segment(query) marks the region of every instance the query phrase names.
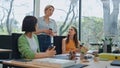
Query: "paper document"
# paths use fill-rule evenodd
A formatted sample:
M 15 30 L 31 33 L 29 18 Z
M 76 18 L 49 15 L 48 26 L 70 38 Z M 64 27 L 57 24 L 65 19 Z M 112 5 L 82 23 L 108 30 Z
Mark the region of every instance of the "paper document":
M 60 64 L 62 66 L 60 67 L 64 67 L 62 68 L 70 66 L 75 65 L 75 61 L 69 60 L 60 59 L 48 58 L 45 58 L 41 59 L 35 59 L 34 61 L 38 62 L 42 62 L 51 63 Z

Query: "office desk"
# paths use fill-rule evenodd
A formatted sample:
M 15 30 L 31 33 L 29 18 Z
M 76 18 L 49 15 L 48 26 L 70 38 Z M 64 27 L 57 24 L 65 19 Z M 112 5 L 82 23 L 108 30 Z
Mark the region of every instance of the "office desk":
M 113 66 L 109 64 L 113 61 L 102 61 L 94 62 L 94 60 L 93 59 L 89 59 L 88 58 L 89 62 L 81 62 L 79 58 L 80 55 L 79 54 L 77 55 L 78 57 L 77 56 L 78 59 L 76 63 L 78 64 L 82 64 L 89 65 L 83 68 L 120 68 L 120 66 Z M 58 56 L 63 56 L 64 57 L 62 58 L 60 59 L 69 59 L 65 57 L 64 56 L 64 54 Z M 60 57 L 56 57 L 58 58 Z M 90 53 L 90 55 L 91 55 L 91 54 Z
M 8 53 L 9 55 L 9 57 L 7 58 L 11 59 L 12 54 L 11 56 L 12 50 L 10 49 L 1 49 L 0 47 L 0 53 Z M 7 68 L 7 66 L 5 65 L 3 65 L 3 68 Z M 4 57 L 3 56 L 3 58 L 4 58 Z
M 30 68 L 62 68 L 60 66 L 55 64 L 47 63 L 44 64 L 44 62 L 36 62 L 34 61 L 24 62 L 12 60 L 8 60 L 10 61 L 4 61 L 1 63 L 9 66 L 16 67 Z
M 14 66 L 26 68 L 61 68 L 59 67 L 55 67 L 58 65 L 54 66 L 50 65 L 52 64 L 48 64 L 47 66 L 43 64 L 39 63 L 41 64 L 33 62 L 23 62 L 11 60 L 12 61 L 3 61 L 3 65 L 4 64 L 11 66 Z M 120 68 L 119 66 L 112 66 L 110 65 L 111 61 L 98 61 L 100 62 L 95 62 L 84 63 L 82 64 L 87 64 L 89 65 L 83 68 Z
M 11 56 L 12 50 L 10 49 L 1 49 L 0 47 L 0 53 L 8 53 L 9 55 L 9 59 L 11 59 L 11 58 L 12 54 Z
M 3 64 L 10 66 L 11 66 L 15 67 L 13 66 L 17 67 L 30 68 L 42 68 L 42 66 L 33 65 L 31 62 L 23 62 L 11 60 L 9 61 L 3 61 Z M 44 67 L 43 66 L 43 68 L 44 68 Z
M 59 65 L 55 64 L 48 63 L 46 64 L 39 62 L 35 62 L 34 60 L 26 62 L 17 61 L 13 60 L 9 60 L 11 61 L 4 61 L 1 63 L 7 65 L 11 66 L 15 66 L 29 68 L 61 68 Z M 91 59 L 90 58 L 89 62 L 82 62 L 78 59 L 76 62 L 76 64 L 85 64 L 89 65 L 83 68 L 120 68 L 120 66 L 112 66 L 109 64 L 113 61 L 101 61 L 95 62 Z M 63 55 L 61 56 L 66 56 L 67 55 Z M 60 58 L 55 58 L 58 59 Z M 62 55 L 58 55 L 60 56 Z M 62 59 L 61 57 L 60 59 Z
M 88 63 L 82 63 L 84 64 L 88 64 L 88 66 L 86 67 L 83 68 L 120 68 L 120 66 L 112 66 L 109 64 L 113 61 L 105 61 L 93 62 L 92 61 Z
M 0 49 L 0 52 L 12 52 L 12 50 L 10 49 Z

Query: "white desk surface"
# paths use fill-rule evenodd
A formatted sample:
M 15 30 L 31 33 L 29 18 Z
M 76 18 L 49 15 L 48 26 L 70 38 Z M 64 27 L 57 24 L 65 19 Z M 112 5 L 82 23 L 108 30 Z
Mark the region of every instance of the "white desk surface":
M 85 64 L 89 65 L 83 68 L 120 68 L 120 66 L 112 66 L 109 64 L 113 61 L 102 61 L 94 62 L 94 60 L 93 59 L 89 59 L 89 62 L 81 62 L 79 58 L 79 57 L 78 57 L 77 64 L 81 63 L 79 64 Z M 62 54 L 60 55 L 65 56 L 66 55 L 67 56 L 69 54 Z M 77 54 L 78 56 L 79 56 L 79 54 Z
M 109 64 L 113 61 L 102 61 L 96 62 L 90 61 L 92 62 L 85 63 L 83 64 L 88 64 L 88 66 L 86 67 L 83 68 L 120 68 L 120 66 L 112 66 Z
M 112 66 L 110 64 L 112 61 L 98 61 L 98 62 L 94 62 L 94 60 L 93 59 L 89 59 L 89 62 L 81 62 L 78 56 L 78 60 L 76 61 L 76 64 L 79 64 L 80 63 L 80 64 L 87 64 L 88 66 L 84 67 L 84 68 L 120 68 L 120 66 Z M 24 65 L 26 65 L 27 68 L 28 66 L 30 67 L 29 65 L 32 65 L 32 64 L 28 64 L 32 62 L 28 62 L 25 64 Z M 68 56 L 68 54 L 61 54 L 60 56 Z M 10 64 L 10 63 L 7 63 L 7 64 Z M 20 64 L 18 66 L 20 66 Z M 23 65 L 22 63 L 21 65 Z M 21 62 L 18 62 L 21 63 Z M 50 65 L 49 68 L 50 68 Z M 6 62 L 5 62 L 6 63 Z M 34 66 L 34 65 L 33 65 Z M 52 68 L 52 67 L 51 68 Z

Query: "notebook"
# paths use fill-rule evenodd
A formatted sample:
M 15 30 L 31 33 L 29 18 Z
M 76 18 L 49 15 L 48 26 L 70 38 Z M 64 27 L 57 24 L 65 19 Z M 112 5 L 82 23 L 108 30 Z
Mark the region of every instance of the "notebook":
M 113 60 L 111 63 L 111 65 L 116 66 L 120 66 L 120 60 Z

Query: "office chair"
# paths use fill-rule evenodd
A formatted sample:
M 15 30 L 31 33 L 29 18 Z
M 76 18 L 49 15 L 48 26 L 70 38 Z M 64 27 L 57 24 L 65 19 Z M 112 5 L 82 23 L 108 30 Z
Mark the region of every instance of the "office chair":
M 12 33 L 12 59 L 20 59 L 21 58 L 20 55 L 21 55 L 18 49 L 18 38 L 22 35 L 19 33 Z
M 10 39 L 12 39 L 11 35 L 0 35 L 0 48 L 3 49 L 11 49 L 12 45 L 12 40 Z M 10 52 L 0 52 L 0 59 L 9 59 L 9 56 Z
M 62 54 L 62 39 L 66 37 L 67 36 L 54 36 L 53 39 L 53 45 L 56 46 L 55 51 L 56 49 L 56 54 Z

